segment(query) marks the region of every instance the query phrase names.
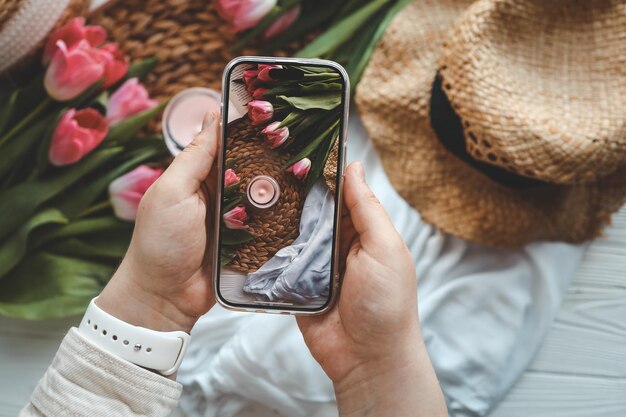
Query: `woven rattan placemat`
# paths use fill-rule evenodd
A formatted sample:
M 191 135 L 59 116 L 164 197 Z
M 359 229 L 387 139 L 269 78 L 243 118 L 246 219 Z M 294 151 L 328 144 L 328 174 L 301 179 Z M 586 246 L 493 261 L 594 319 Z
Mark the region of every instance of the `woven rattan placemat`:
M 241 179 L 240 191 L 245 192 L 249 181 L 257 175 L 267 175 L 273 177 L 278 183 L 280 187 L 280 197 L 275 205 L 267 209 L 254 211 L 251 207 L 247 207 L 250 211 L 250 219 L 248 231 L 257 237 L 240 245 L 235 251 L 235 259 L 228 265 L 234 269 L 244 272 L 250 272 L 254 271 L 267 261 L 280 249 L 291 244 L 298 235 L 299 223 L 303 205 L 306 197 L 304 182 L 296 179 L 292 174 L 286 172 L 282 168 L 293 156 L 290 152 L 283 150 L 270 151 L 267 145 L 263 142 L 260 132 L 262 128 L 251 125 L 247 116 L 229 123 L 226 150 L 226 160 L 234 163 L 234 169 Z

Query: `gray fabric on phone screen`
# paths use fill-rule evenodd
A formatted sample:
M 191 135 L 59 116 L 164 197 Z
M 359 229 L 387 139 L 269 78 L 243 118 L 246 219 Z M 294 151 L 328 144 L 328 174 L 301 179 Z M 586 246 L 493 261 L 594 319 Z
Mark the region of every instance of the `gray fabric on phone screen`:
M 245 292 L 257 294 L 271 301 L 280 301 L 284 300 L 300 302 L 305 302 L 328 295 L 331 271 L 331 260 L 334 213 L 334 199 L 333 194 L 320 179 L 312 188 L 305 201 L 301 217 L 298 238 L 289 246 L 282 248 L 267 262 L 263 266 L 253 273 L 248 274 L 243 288 Z

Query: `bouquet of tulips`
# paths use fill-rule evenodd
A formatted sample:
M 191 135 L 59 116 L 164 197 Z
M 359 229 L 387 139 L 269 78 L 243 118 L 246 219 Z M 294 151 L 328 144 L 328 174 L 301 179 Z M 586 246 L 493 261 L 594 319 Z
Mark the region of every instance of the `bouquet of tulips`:
M 128 245 L 139 200 L 162 171 L 159 163 L 166 154 L 161 139 L 157 137 L 136 138 L 138 132 L 163 106 L 151 98 L 139 80 L 157 63 L 152 59 L 130 65 L 115 43 L 106 43 L 106 33 L 102 27 L 86 25 L 84 18 L 76 18 L 49 35 L 42 57 L 43 71 L 21 86 L 14 86 L 0 95 L 0 315 L 36 319 L 66 316 L 81 313 L 90 299 L 97 294 L 112 274 Z
M 233 49 L 238 50 L 252 41 L 257 40 L 266 52 L 271 52 L 322 28 L 324 31 L 305 47 L 297 53 L 298 57 L 331 59 L 342 64 L 349 74 L 352 84 L 356 86 L 378 41 L 395 14 L 403 8 L 411 0 L 349 0 L 345 1 L 329 0 L 215 0 L 217 11 L 224 20 L 228 22 L 232 30 L 243 35 Z
M 253 125 L 265 125 L 261 133 L 272 150 L 281 147 L 296 152 L 295 156 L 283 168 L 301 180 L 306 180 L 307 192 L 322 175 L 325 163 L 339 135 L 340 127 L 342 96 L 342 81 L 339 73 L 324 67 L 300 65 L 261 65 L 256 68 L 244 71 L 242 81 L 254 99 L 247 104 L 249 117 Z

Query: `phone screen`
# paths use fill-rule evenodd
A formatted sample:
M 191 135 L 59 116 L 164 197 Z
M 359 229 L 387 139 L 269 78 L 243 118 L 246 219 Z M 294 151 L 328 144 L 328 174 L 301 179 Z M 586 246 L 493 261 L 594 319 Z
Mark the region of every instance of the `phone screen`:
M 330 303 L 337 261 L 335 257 L 339 197 L 342 171 L 344 132 L 346 113 L 347 79 L 334 63 L 291 61 L 242 61 L 229 66 L 225 75 L 223 114 L 221 193 L 217 216 L 219 221 L 218 246 L 219 270 L 216 277 L 217 295 L 227 306 L 268 310 L 320 311 Z

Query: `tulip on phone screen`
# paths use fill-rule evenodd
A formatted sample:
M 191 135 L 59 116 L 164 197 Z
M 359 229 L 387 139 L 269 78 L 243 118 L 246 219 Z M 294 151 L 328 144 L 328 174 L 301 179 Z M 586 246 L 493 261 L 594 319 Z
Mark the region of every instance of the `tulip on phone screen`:
M 281 123 L 279 120 L 270 124 L 261 131 L 266 141 L 270 146 L 270 148 L 274 149 L 278 147 L 284 143 L 288 139 L 289 135 L 289 130 L 287 127 L 277 128 Z
M 263 99 L 265 95 L 269 90 L 268 88 L 260 87 L 255 89 L 254 90 L 252 94 L 253 98 L 257 100 Z
M 223 216 L 224 225 L 229 229 L 233 229 L 244 230 L 249 227 L 245 223 L 249 218 L 244 206 L 238 206 L 225 213 Z
M 269 39 L 274 37 L 278 35 L 284 31 L 288 28 L 297 20 L 300 15 L 301 7 L 299 5 L 295 7 L 284 13 L 265 31 L 263 35 L 265 39 Z
M 302 180 L 306 178 L 310 170 L 311 166 L 311 160 L 308 158 L 303 158 L 303 159 L 295 163 L 287 169 L 288 172 L 292 172 L 297 179 Z
M 270 102 L 266 101 L 258 100 L 254 100 L 247 103 L 248 111 L 248 115 L 250 119 L 254 125 L 261 125 L 268 122 L 272 119 L 274 110 L 273 106 Z
M 227 169 L 224 173 L 224 187 L 228 187 L 237 183 L 241 180 L 239 176 L 237 175 L 233 169 Z
M 137 78 L 132 78 L 128 80 L 113 93 L 109 99 L 106 111 L 106 117 L 109 124 L 114 124 L 136 114 L 150 109 L 156 106 L 158 102 L 149 98 L 148 93 L 144 86 L 140 84 Z
M 283 68 L 279 65 L 259 65 L 258 79 L 261 81 L 266 82 L 271 82 L 275 80 L 272 76 L 271 77 L 270 71 L 274 69 L 278 69 Z
M 90 45 L 88 41 L 82 40 L 70 49 L 67 46 L 62 40 L 57 41 L 57 48 L 53 55 L 45 74 L 44 83 L 45 89 L 51 97 L 59 101 L 66 101 L 75 98 L 97 82 L 101 80 L 105 71 L 105 64 L 99 52 Z
M 85 25 L 85 17 L 76 17 L 64 25 L 54 31 L 47 39 L 44 49 L 42 61 L 45 65 L 50 61 L 57 48 L 57 41 L 62 41 L 69 50 L 84 39 L 93 47 L 100 45 L 106 40 L 106 30 L 100 26 Z
M 49 150 L 49 161 L 56 166 L 63 166 L 72 164 L 78 161 L 98 146 L 104 139 L 108 132 L 108 126 L 103 116 L 94 109 L 88 108 L 80 110 L 73 109 L 67 110 L 61 118 L 53 134 Z
M 215 4 L 219 15 L 230 24 L 231 28 L 234 32 L 240 32 L 251 28 L 255 26 L 276 6 L 277 0 L 215 0 Z
M 105 89 L 117 83 L 127 72 L 129 67 L 126 58 L 115 43 L 107 43 L 97 50 L 99 53 L 104 63 L 104 71 L 102 88 Z
M 164 169 L 157 169 L 151 168 L 145 165 L 143 165 L 136 168 L 132 171 L 122 176 L 111 182 L 108 189 L 111 202 L 115 215 L 120 219 L 128 221 L 134 221 L 136 217 L 139 204 L 143 196 L 150 186 L 159 178 Z

